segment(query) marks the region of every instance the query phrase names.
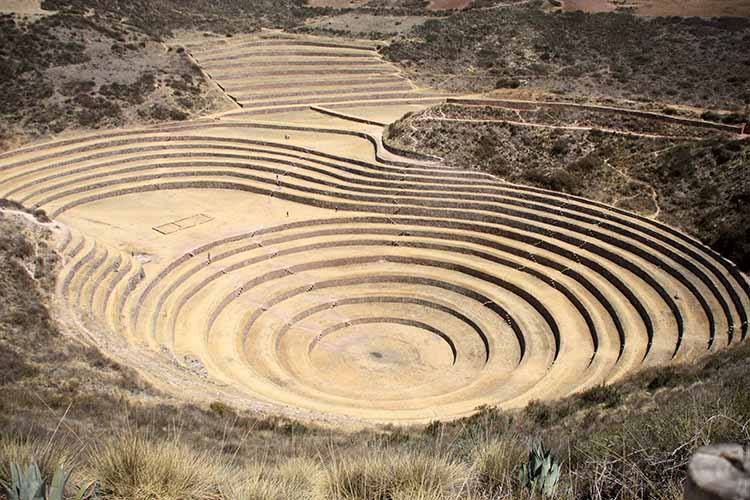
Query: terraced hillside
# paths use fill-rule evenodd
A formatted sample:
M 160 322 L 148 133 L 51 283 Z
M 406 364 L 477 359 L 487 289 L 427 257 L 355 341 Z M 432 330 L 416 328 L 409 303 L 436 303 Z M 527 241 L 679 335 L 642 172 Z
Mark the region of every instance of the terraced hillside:
M 296 53 L 329 51 L 320 38 L 310 45 L 297 40 L 235 41 L 223 49 L 192 50 L 204 66 L 252 47 L 252 69 L 270 74 L 247 93 L 243 110 L 191 122 L 72 138 L 25 148 L 0 156 L 0 195 L 43 210 L 58 222 L 59 250 L 65 262 L 58 288 L 62 308 L 78 312 L 69 319 L 112 356 L 137 368 L 158 386 L 191 399 L 223 399 L 236 404 L 297 415 L 323 414 L 377 421 L 424 421 L 467 414 L 482 403 L 518 407 L 534 399 L 553 398 L 619 378 L 638 368 L 690 358 L 747 339 L 750 286 L 734 265 L 695 240 L 650 219 L 581 198 L 497 181 L 489 174 L 445 167 L 440 160 L 386 149 L 382 142 L 383 124 L 432 100 L 401 97 L 401 90 L 377 90 L 342 98 L 347 64 L 323 70 L 319 80 L 299 79 L 302 95 L 289 95 L 289 70 L 283 56 L 318 63 L 316 56 L 302 57 Z M 316 92 L 326 80 L 335 88 L 330 98 Z M 343 55 L 369 49 L 330 47 Z M 275 53 L 275 65 L 258 55 Z M 253 113 L 270 110 L 271 116 L 253 117 Z
M 428 103 L 440 102 L 440 96 L 432 92 L 420 90 L 398 72 L 397 68 L 381 58 L 372 44 L 363 42 L 346 42 L 308 37 L 281 36 L 273 31 L 262 34 L 235 38 L 191 48 L 192 54 L 210 77 L 218 83 L 241 107 L 245 116 L 283 111 L 305 110 L 308 105 L 333 105 L 344 109 L 363 104 Z

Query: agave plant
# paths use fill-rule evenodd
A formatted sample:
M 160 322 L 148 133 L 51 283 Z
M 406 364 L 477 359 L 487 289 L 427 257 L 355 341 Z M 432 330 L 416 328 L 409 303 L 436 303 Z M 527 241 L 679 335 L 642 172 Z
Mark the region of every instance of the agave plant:
M 522 465 L 519 476 L 520 482 L 534 494 L 540 494 L 545 497 L 552 497 L 556 491 L 560 477 L 561 465 L 555 456 L 540 442 L 535 444 L 529 454 L 528 463 Z
M 72 471 L 66 471 L 62 464 L 57 470 L 53 476 L 51 483 L 47 488 L 38 465 L 32 462 L 27 468 L 26 474 L 18 464 L 11 464 L 11 483 L 1 482 L 10 500 L 64 500 L 64 491 Z M 79 489 L 73 500 L 92 499 L 96 498 L 95 482 L 93 481 Z
M 45 500 L 45 484 L 41 476 L 41 472 L 36 464 L 33 463 L 29 465 L 26 475 L 18 464 L 11 464 L 10 468 L 11 472 L 11 484 L 2 483 L 10 500 Z

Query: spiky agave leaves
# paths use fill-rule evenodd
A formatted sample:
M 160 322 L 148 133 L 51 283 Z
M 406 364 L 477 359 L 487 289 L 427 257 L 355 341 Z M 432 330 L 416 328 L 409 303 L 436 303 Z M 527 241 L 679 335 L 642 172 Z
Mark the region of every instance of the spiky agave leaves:
M 64 493 L 65 487 L 70 478 L 72 471 L 67 471 L 61 464 L 53 476 L 49 488 L 45 488 L 45 482 L 37 463 L 28 464 L 26 475 L 18 464 L 11 464 L 11 484 L 2 483 L 9 500 L 64 500 Z M 80 500 L 86 497 L 92 498 L 96 496 L 94 489 L 96 483 L 92 482 L 80 489 L 74 498 Z
M 542 443 L 538 442 L 533 447 L 529 454 L 529 458 L 527 463 L 522 465 L 519 475 L 520 482 L 534 494 L 541 494 L 546 497 L 551 497 L 556 492 L 560 477 L 561 469 L 561 465 L 557 459 L 550 450 L 546 449 Z
M 17 464 L 11 464 L 10 468 L 11 472 L 11 480 L 10 484 L 3 483 L 3 486 L 10 500 L 45 500 L 45 484 L 43 480 L 38 466 L 34 463 L 29 465 L 25 474 L 21 467 Z
M 69 480 L 73 470 L 66 471 L 63 465 L 60 465 L 53 476 L 50 486 L 47 491 L 47 500 L 64 500 L 65 487 Z M 90 481 L 85 486 L 80 487 L 73 498 L 73 500 L 82 500 L 85 498 L 89 500 L 97 500 L 96 481 Z

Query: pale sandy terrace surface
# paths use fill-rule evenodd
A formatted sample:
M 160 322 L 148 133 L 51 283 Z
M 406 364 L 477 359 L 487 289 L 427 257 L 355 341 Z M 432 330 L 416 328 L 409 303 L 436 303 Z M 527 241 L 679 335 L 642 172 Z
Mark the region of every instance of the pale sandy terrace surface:
M 39 14 L 50 13 L 41 8 L 41 0 L 0 0 L 0 12 L 5 13 L 28 14 Z
M 607 0 L 563 0 L 563 10 L 568 11 L 580 11 L 596 13 L 597 12 L 612 12 L 618 7 Z
M 735 267 L 695 241 L 654 221 L 583 199 L 500 182 L 488 174 L 450 169 L 437 159 L 390 150 L 382 143 L 383 124 L 444 99 L 426 89 L 416 88 L 363 41 L 267 34 L 189 45 L 187 50 L 243 107 L 208 118 L 145 129 L 104 132 L 31 147 L 0 155 L 0 195 L 46 210 L 59 224 L 57 237 L 64 264 L 57 289 L 62 316 L 106 352 L 137 369 L 160 388 L 190 400 L 223 400 L 235 405 L 301 417 L 396 422 L 422 422 L 465 415 L 484 403 L 518 408 L 533 399 L 554 398 L 621 377 L 638 368 L 691 358 L 745 338 L 750 287 Z
M 467 7 L 472 4 L 472 0 L 432 0 L 428 8 L 431 10 L 439 10 L 462 9 Z

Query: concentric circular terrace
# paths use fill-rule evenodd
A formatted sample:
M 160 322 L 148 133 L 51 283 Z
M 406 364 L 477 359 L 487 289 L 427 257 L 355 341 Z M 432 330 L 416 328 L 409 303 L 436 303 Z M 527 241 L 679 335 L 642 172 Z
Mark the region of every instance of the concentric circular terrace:
M 746 339 L 750 286 L 734 265 L 690 237 L 655 221 L 584 199 L 501 182 L 484 173 L 452 170 L 429 158 L 407 158 L 382 147 L 380 121 L 388 121 L 421 104 L 410 100 L 365 103 L 334 99 L 339 111 L 325 114 L 287 102 L 258 122 L 240 112 L 208 120 L 88 136 L 30 147 L 0 156 L 0 195 L 46 210 L 61 225 L 60 248 L 66 262 L 59 281 L 59 297 L 96 324 L 105 337 L 156 353 L 191 369 L 175 376 L 202 377 L 216 389 L 243 400 L 378 421 L 420 421 L 464 415 L 483 403 L 515 408 L 532 400 L 557 397 L 620 377 L 638 368 L 692 357 Z M 162 373 L 141 367 L 148 378 L 169 386 Z

